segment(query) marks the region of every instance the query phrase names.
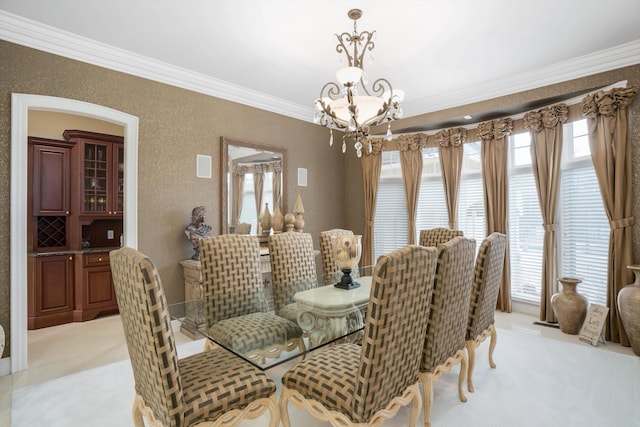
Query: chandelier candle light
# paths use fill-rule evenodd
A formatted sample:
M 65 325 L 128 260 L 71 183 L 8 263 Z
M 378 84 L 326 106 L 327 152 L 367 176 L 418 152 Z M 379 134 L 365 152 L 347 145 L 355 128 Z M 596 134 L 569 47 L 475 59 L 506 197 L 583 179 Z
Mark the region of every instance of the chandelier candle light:
M 404 97 L 404 91 L 393 89 L 389 81 L 383 78 L 378 78 L 368 89 L 367 84 L 368 79 L 364 71 L 364 56 L 367 51 L 371 52 L 374 47 L 373 38 L 376 31 L 357 31 L 357 21 L 362 15 L 362 11 L 358 9 L 353 9 L 348 12 L 348 17 L 354 21 L 353 33 L 344 32 L 340 35 L 336 34 L 338 42 L 336 49 L 338 53 L 344 53 L 348 61 L 348 66 L 337 71 L 336 76 L 340 84 L 333 82 L 326 83 L 321 90 L 319 98 L 315 102 L 316 110 L 314 122 L 330 128 L 330 145 L 333 145 L 333 128 L 344 131 L 342 153 L 346 153 L 346 139 L 353 140 L 358 158 L 362 155 L 362 141 L 369 136 L 370 126 L 379 125 L 389 121 L 386 137 L 388 141 L 392 139 L 390 122 L 400 118 L 402 114 L 401 103 Z M 368 148 L 371 153 L 371 143 Z

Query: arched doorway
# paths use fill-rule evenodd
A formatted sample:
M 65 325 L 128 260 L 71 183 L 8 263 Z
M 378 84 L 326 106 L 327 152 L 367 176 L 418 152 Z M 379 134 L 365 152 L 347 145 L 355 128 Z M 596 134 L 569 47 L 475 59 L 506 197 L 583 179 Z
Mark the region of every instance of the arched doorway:
M 11 139 L 11 248 L 10 252 L 11 286 L 11 373 L 27 369 L 27 258 L 26 235 L 27 179 L 27 123 L 29 110 L 40 110 L 61 112 L 94 118 L 118 124 L 124 127 L 125 161 L 125 200 L 124 229 L 125 245 L 137 248 L 137 174 L 138 118 L 134 116 L 107 107 L 76 100 L 38 95 L 13 93 L 12 98 Z

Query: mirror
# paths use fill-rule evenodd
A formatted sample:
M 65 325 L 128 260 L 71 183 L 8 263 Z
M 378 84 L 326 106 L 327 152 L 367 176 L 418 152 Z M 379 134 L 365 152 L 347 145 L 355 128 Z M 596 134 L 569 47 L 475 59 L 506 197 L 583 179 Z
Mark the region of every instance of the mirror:
M 267 203 L 272 216 L 279 198 L 280 200 L 280 210 L 283 215 L 287 212 L 286 207 L 287 193 L 286 184 L 286 149 L 267 145 L 246 142 L 221 136 L 221 233 L 246 232 L 246 224 L 250 225 L 249 234 L 260 235 L 261 231 L 258 219 Z M 238 223 L 243 225 L 238 228 Z

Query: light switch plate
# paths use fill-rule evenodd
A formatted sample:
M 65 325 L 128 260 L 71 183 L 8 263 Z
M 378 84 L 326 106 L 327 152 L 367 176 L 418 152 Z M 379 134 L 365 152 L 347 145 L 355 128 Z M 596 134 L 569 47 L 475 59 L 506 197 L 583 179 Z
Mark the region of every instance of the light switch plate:
M 107 239 L 114 239 L 114 230 L 107 230 Z

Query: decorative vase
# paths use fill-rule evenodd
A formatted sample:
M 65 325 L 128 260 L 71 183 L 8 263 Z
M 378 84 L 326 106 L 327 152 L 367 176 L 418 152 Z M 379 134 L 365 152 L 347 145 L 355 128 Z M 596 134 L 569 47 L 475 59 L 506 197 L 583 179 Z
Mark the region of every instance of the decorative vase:
M 3 328 L 1 324 L 0 326 L 0 358 L 2 358 L 3 353 L 5 345 L 5 333 Z
M 260 214 L 259 220 L 262 232 L 263 235 L 267 235 L 270 233 L 271 223 L 271 214 L 268 207 L 268 203 L 265 203 L 265 207 L 261 215 Z
M 557 280 L 562 284 L 562 291 L 551 296 L 551 304 L 560 326 L 561 332 L 569 334 L 578 334 L 586 317 L 588 303 L 587 299 L 576 291 L 577 284 L 582 280 L 574 277 L 564 277 Z
M 276 204 L 275 209 L 271 219 L 271 227 L 273 228 L 274 234 L 278 234 L 282 232 L 283 227 L 284 223 L 284 217 L 280 209 L 280 205 L 279 200 Z
M 295 216 L 293 213 L 287 213 L 284 218 L 285 226 L 287 232 L 293 231 L 294 228 Z
M 302 214 L 304 213 L 304 209 L 300 194 L 298 193 L 294 208 L 295 218 L 294 225 L 296 232 L 302 232 L 305 224 Z
M 617 297 L 617 302 L 620 315 L 624 329 L 629 340 L 633 351 L 636 355 L 640 356 L 640 265 L 631 265 L 626 267 L 634 273 L 634 282 L 620 290 Z

